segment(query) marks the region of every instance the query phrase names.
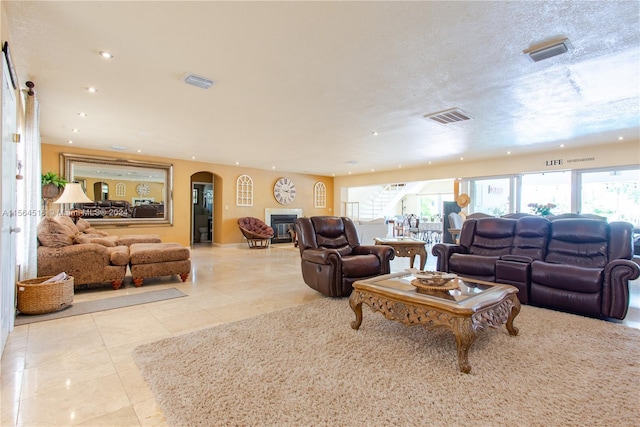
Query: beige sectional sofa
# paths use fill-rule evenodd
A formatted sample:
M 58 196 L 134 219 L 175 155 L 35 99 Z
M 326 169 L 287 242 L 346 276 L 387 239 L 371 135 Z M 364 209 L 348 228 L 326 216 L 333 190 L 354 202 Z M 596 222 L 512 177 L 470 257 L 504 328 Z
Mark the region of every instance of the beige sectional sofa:
M 162 239 L 157 235 L 142 235 L 112 236 L 105 232 L 94 228 L 85 220 L 80 219 L 76 225 L 69 217 L 63 216 L 53 218 L 45 217 L 38 226 L 38 276 L 53 276 L 63 271 L 74 277 L 74 286 L 110 282 L 114 289 L 121 287 L 130 260 L 129 245 L 135 243 L 159 243 Z

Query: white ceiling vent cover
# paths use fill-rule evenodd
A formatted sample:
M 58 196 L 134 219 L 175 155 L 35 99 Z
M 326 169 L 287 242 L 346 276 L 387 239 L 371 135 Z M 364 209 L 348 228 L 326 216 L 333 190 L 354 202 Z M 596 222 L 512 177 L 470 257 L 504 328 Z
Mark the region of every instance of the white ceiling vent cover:
M 214 82 L 213 81 L 203 77 L 195 75 L 196 74 L 187 74 L 184 78 L 184 82 L 186 83 L 200 88 L 207 89 L 212 86 Z
M 537 62 L 557 56 L 566 53 L 573 48 L 568 39 L 564 39 L 556 42 L 542 46 L 538 46 L 531 50 L 525 51 L 533 62 Z
M 470 115 L 457 108 L 454 108 L 431 114 L 425 115 L 424 118 L 435 122 L 444 125 L 455 123 L 472 119 L 473 117 Z

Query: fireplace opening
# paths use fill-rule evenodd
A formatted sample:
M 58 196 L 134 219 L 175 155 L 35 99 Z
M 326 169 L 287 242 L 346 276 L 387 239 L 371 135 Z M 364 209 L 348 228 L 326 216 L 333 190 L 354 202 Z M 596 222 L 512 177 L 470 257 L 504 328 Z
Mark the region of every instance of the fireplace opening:
M 297 217 L 296 215 L 284 215 L 272 214 L 271 217 L 271 224 L 270 224 L 274 231 L 274 237 L 272 238 L 271 243 L 287 243 L 293 241 L 292 235 L 289 231 L 294 229 L 294 224 Z

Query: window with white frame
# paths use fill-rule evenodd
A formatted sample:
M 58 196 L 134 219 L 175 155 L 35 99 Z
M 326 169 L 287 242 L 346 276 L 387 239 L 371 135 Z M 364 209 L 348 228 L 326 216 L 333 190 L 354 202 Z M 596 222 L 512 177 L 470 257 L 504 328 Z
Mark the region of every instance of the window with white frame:
M 317 182 L 314 186 L 314 208 L 326 208 L 326 185 L 321 182 Z
M 236 206 L 253 206 L 253 181 L 251 177 L 247 175 L 241 175 L 237 180 L 237 193 Z

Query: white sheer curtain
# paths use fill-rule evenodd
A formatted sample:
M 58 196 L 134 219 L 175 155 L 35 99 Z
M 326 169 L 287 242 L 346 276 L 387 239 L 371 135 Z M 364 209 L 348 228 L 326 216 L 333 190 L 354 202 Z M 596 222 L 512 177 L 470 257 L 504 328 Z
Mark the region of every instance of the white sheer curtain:
M 41 192 L 41 154 L 39 124 L 39 106 L 35 92 L 31 91 L 32 95 L 26 94 L 26 105 L 24 129 L 24 138 L 18 145 L 18 159 L 23 165 L 21 171 L 24 179 L 17 181 L 17 200 L 18 212 L 17 223 L 22 231 L 17 234 L 17 261 L 20 268 L 20 280 L 35 278 L 37 274 L 37 225 L 44 214 L 42 205 Z

